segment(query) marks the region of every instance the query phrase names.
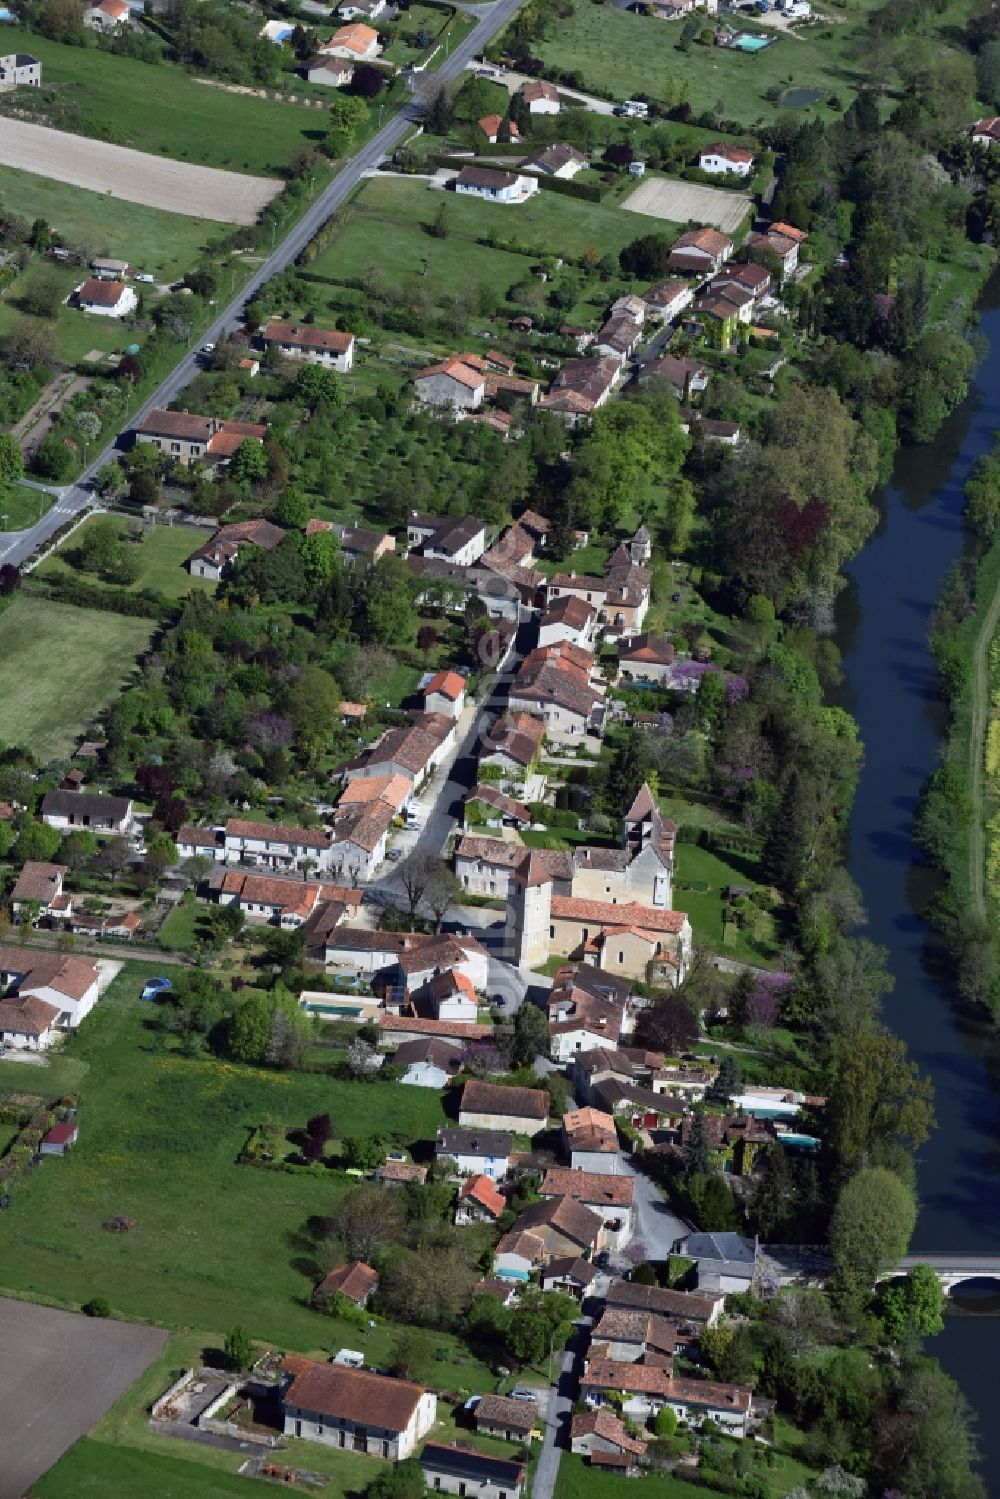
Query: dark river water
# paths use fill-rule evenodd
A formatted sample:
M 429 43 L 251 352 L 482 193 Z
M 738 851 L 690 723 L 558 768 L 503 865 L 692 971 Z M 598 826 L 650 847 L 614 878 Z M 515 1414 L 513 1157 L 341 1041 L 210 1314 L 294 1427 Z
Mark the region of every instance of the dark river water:
M 907 1043 L 917 1063 L 934 1081 L 938 1127 L 917 1162 L 920 1209 L 913 1250 L 1000 1250 L 1000 1032 L 962 1013 L 943 969 L 941 952 L 920 914 L 936 884 L 911 841 L 910 828 L 921 785 L 937 763 L 946 718 L 936 694 L 934 669 L 927 647 L 928 619 L 946 570 L 963 552 L 962 487 L 972 462 L 991 446 L 1000 424 L 1000 277 L 994 277 L 981 302 L 981 331 L 990 345 L 970 395 L 929 448 L 902 450 L 883 500 L 879 529 L 849 569 L 849 585 L 839 600 L 838 635 L 847 677 L 841 700 L 857 719 L 865 749 L 865 763 L 851 819 L 849 869 L 861 890 L 869 918 L 868 937 L 888 949 L 896 987 L 885 1003 L 885 1020 Z M 1000 1348 L 1000 1286 L 971 1289 L 928 1348 L 960 1383 L 978 1418 L 982 1473 L 990 1495 L 1000 1496 L 1000 1423 L 997 1419 L 997 1353 Z

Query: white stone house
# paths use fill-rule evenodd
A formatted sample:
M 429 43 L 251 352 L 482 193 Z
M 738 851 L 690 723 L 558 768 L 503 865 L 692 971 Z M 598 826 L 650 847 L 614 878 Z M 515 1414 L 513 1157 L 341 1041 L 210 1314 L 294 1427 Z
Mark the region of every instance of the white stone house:
M 348 373 L 353 366 L 354 334 L 319 328 L 313 325 L 288 323 L 273 319 L 267 323 L 261 336 L 266 348 L 277 348 L 285 358 L 299 359 L 333 369 L 339 373 Z
M 94 277 L 88 279 L 78 288 L 77 299 L 80 310 L 96 315 L 117 318 L 127 317 L 137 306 L 136 292 L 124 282 L 104 280 Z
M 322 1364 L 299 1358 L 287 1359 L 281 1395 L 285 1434 L 397 1462 L 410 1456 L 436 1420 L 436 1394 L 413 1383 L 331 1363 Z

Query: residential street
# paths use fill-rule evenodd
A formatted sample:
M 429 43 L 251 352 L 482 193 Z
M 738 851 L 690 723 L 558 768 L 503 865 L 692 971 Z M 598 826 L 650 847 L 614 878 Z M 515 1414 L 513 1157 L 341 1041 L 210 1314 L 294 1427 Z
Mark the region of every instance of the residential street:
M 557 1385 L 547 1404 L 545 1429 L 539 1459 L 532 1482 L 532 1499 L 551 1499 L 554 1492 L 562 1450 L 568 1446 L 568 1435 L 578 1378 L 578 1363 L 589 1342 L 592 1321 L 591 1317 L 582 1317 L 577 1323 L 574 1333 L 561 1358 Z
M 468 64 L 507 23 L 520 5 L 520 0 L 495 0 L 473 29 L 436 71 L 416 77 L 414 96 L 350 159 L 234 298 L 199 336 L 199 347 L 190 350 L 150 397 L 128 417 L 128 431 L 154 407 L 165 407 L 174 402 L 199 371 L 199 348 L 205 342 L 217 342 L 232 334 L 241 324 L 244 305 L 269 279 L 288 268 L 333 212 L 344 202 L 358 183 L 421 117 L 428 99 L 433 97 L 442 84 L 459 76 Z M 92 483 L 98 469 L 115 457 L 121 445 L 120 436 L 98 453 L 73 486 L 64 492 L 58 504 L 32 528 L 8 534 L 0 547 L 0 562 L 21 565 L 73 515 L 93 503 Z

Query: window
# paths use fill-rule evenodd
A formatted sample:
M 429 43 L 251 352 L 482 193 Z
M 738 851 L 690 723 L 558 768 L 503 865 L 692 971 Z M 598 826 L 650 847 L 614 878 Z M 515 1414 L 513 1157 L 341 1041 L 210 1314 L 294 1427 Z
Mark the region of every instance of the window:
M 625 955 L 623 950 L 619 950 L 618 959 L 619 965 L 623 965 L 625 959 Z
M 181 446 L 179 442 L 172 442 L 170 446 L 171 453 L 179 453 L 181 450 Z
M 554 925 L 550 925 L 549 930 L 549 935 L 550 939 L 555 939 L 555 929 Z

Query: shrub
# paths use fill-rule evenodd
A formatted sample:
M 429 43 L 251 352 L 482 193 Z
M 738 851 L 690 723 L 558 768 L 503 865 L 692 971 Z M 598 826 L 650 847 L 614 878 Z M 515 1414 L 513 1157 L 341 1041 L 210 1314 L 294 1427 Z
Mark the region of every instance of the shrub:
M 109 1318 L 111 1314 L 111 1308 L 107 1299 L 102 1297 L 94 1297 L 82 1306 L 82 1310 L 85 1315 L 96 1318 Z

